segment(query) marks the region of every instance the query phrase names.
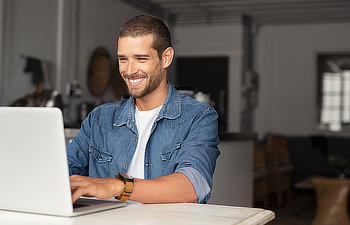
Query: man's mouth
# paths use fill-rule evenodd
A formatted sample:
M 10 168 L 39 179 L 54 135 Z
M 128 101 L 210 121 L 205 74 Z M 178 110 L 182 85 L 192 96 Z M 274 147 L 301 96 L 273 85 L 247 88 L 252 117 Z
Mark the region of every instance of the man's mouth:
M 136 86 L 140 85 L 145 78 L 143 77 L 141 78 L 128 78 L 129 85 L 132 86 Z

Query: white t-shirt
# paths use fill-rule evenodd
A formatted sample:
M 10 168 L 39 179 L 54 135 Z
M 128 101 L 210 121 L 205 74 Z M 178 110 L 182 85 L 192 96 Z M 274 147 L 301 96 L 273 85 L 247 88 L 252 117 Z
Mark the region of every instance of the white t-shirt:
M 145 179 L 144 178 L 144 161 L 145 149 L 150 136 L 150 133 L 154 122 L 157 117 L 158 114 L 162 107 L 161 105 L 160 107 L 147 111 L 139 111 L 135 105 L 135 116 L 136 124 L 138 131 L 138 140 L 137 147 L 130 165 L 128 170 L 128 174 L 135 178 Z

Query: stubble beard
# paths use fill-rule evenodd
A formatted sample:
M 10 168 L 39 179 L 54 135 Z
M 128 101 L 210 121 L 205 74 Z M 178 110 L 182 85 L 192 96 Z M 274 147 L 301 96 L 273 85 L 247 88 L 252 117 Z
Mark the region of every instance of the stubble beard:
M 160 73 L 156 74 L 149 74 L 141 73 L 143 74 L 141 75 L 146 77 L 144 81 L 142 81 L 147 83 L 144 85 L 143 86 L 145 87 L 134 87 L 127 85 L 128 89 L 129 95 L 134 98 L 141 98 L 152 93 L 152 92 L 158 88 L 162 80 L 162 76 Z M 124 78 L 126 83 L 128 83 L 128 78 L 137 77 L 139 77 L 139 75 L 123 75 L 123 79 Z

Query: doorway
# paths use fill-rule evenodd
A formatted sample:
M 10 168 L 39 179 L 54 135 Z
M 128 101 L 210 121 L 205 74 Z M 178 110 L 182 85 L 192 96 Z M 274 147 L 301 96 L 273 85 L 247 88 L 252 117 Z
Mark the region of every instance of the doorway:
M 195 91 L 199 91 L 209 95 L 214 104 L 213 105 L 217 112 L 219 117 L 218 120 L 219 127 L 219 131 L 223 132 L 227 131 L 227 106 L 228 98 L 227 100 L 228 92 L 228 56 L 222 56 L 214 57 L 180 57 L 176 58 L 176 87 L 192 87 Z

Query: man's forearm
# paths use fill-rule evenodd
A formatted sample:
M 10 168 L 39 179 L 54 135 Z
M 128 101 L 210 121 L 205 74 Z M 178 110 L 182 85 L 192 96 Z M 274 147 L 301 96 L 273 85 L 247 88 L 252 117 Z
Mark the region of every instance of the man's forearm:
M 164 203 L 187 202 L 197 202 L 197 198 L 194 187 L 188 178 L 184 174 L 178 173 L 168 175 L 149 180 L 145 179 L 135 179 L 133 192 L 130 197 L 130 200 L 135 201 L 146 203 Z
M 149 180 L 145 179 L 135 179 L 134 184 L 133 191 L 130 197 L 130 200 L 146 203 L 164 203 L 187 202 L 197 202 L 197 196 L 193 186 L 189 179 L 184 174 L 178 173 L 164 176 Z M 82 196 L 96 197 L 102 199 L 108 199 L 116 196 L 120 196 L 125 186 L 125 184 L 121 180 L 114 178 L 93 178 L 76 175 L 70 176 L 70 181 L 72 193 L 72 201 L 74 202 Z

